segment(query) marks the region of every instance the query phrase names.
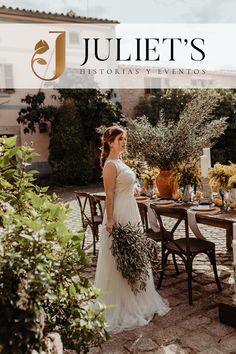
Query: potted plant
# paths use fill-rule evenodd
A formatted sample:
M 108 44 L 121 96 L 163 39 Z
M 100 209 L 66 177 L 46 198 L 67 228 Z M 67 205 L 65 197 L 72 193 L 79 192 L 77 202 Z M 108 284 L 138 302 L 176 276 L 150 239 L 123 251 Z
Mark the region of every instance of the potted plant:
M 227 126 L 226 118 L 216 119 L 212 116 L 212 112 L 217 103 L 217 97 L 200 93 L 191 101 L 190 101 L 182 113 L 178 122 L 170 121 L 162 113 L 156 125 L 153 127 L 146 116 L 135 119 L 127 119 L 128 143 L 128 150 L 131 156 L 146 160 L 149 166 L 157 166 L 161 169 L 157 182 L 157 186 L 162 197 L 171 197 L 173 193 L 173 186 L 169 185 L 168 189 L 162 193 L 162 189 L 159 184 L 159 181 L 168 181 L 172 172 L 173 166 L 180 162 L 183 162 L 187 160 L 197 158 L 201 155 L 202 149 L 206 146 L 211 147 L 224 132 Z

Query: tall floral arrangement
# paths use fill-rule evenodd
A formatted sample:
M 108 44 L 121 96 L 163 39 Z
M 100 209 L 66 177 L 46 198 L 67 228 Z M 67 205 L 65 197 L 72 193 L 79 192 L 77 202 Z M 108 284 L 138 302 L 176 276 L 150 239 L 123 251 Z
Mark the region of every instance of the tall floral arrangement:
M 147 161 L 149 166 L 157 166 L 163 170 L 172 169 L 175 164 L 186 160 L 190 158 L 195 158 L 199 157 L 200 153 L 206 145 L 211 147 L 224 132 L 227 126 L 227 118 L 215 119 L 212 113 L 217 104 L 218 98 L 214 95 L 203 93 L 200 92 L 194 99 L 189 102 L 182 113 L 178 122 L 170 120 L 162 114 L 156 125 L 152 126 L 146 116 L 140 117 L 136 119 L 127 119 L 128 145 L 128 149 L 130 156 L 135 157 L 142 158 Z

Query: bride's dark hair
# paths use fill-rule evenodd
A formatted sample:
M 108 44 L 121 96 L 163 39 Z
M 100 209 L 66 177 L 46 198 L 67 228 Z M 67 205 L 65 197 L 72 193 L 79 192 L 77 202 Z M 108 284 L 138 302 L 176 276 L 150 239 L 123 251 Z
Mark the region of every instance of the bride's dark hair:
M 117 136 L 123 133 L 124 135 L 125 131 L 123 129 L 117 126 L 112 126 L 108 128 L 107 128 L 103 134 L 102 137 L 102 141 L 101 152 L 100 163 L 102 168 L 103 168 L 106 160 L 109 155 L 110 151 L 110 148 L 109 143 L 113 142 Z

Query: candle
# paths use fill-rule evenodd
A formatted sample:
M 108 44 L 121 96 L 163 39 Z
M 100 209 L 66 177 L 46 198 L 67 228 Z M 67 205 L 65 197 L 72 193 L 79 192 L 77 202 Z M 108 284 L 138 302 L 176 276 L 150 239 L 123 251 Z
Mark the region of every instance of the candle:
M 211 155 L 210 148 L 203 148 L 203 155 L 207 156 L 208 160 L 208 169 L 211 168 Z
M 236 240 L 236 223 L 233 223 L 233 240 Z
M 201 167 L 201 176 L 203 177 L 207 177 L 208 169 L 208 157 L 206 155 L 204 155 L 202 156 L 201 157 L 200 163 Z
M 233 265 L 236 265 L 236 240 L 234 240 L 232 241 L 233 255 Z

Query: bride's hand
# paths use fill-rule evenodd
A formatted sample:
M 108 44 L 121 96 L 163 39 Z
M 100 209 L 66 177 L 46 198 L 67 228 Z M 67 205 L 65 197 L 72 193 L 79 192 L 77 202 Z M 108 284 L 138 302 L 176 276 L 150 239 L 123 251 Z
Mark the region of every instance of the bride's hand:
M 114 224 L 114 221 L 112 220 L 107 220 L 106 229 L 106 230 L 108 233 L 112 233 L 113 228 Z
M 138 187 L 134 187 L 134 196 L 136 197 L 140 196 L 140 191 Z

